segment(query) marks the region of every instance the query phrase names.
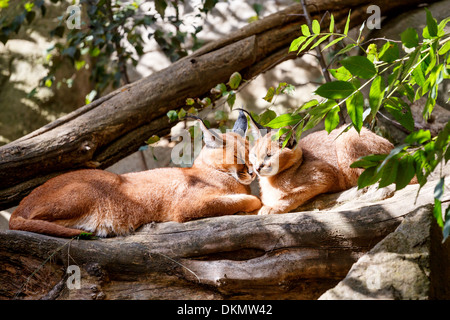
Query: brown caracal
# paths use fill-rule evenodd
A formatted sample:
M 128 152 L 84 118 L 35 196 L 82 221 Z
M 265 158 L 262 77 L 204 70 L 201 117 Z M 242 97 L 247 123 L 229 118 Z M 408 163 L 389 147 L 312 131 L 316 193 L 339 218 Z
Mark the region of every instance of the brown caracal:
M 249 159 L 259 177 L 262 207 L 257 214 L 261 215 L 290 212 L 318 194 L 343 191 L 357 185 L 357 180 L 364 169 L 354 169 L 349 166 L 360 157 L 372 154 L 382 154 L 389 153 L 393 147 L 389 141 L 364 128 L 361 129 L 360 134 L 353 128 L 339 136 L 344 127 L 337 128 L 329 134 L 324 130 L 309 134 L 297 142 L 292 134 L 284 148 L 280 148 L 287 137 L 286 133 L 278 140 L 271 137 L 277 133 L 271 130 L 263 136 L 260 129 L 265 128 L 255 122 L 250 116 L 252 133 L 256 140 L 255 145 L 251 148 Z
M 88 232 L 100 237 L 128 234 L 143 224 L 154 222 L 174 221 L 181 222 L 200 218 L 234 214 L 240 212 L 254 212 L 262 206 L 259 198 L 250 194 L 250 184 L 256 176 L 249 165 L 248 156 L 249 144 L 241 134 L 247 130 L 247 118 L 242 113 L 231 133 L 219 134 L 208 130 L 201 120 L 199 124 L 204 136 L 205 145 L 194 162 L 191 168 L 162 168 L 119 175 L 102 170 L 88 169 L 71 172 L 53 178 L 34 190 L 21 202 L 10 218 L 10 229 L 29 231 L 63 237 L 72 237 Z M 225 154 L 231 157 L 231 161 L 226 161 Z

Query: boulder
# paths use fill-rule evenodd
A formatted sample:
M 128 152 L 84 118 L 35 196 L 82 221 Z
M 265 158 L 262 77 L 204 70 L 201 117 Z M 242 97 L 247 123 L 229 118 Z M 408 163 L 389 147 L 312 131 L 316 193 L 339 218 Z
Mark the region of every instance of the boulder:
M 362 256 L 352 267 L 346 277 L 335 287 L 325 292 L 319 299 L 323 300 L 374 299 L 391 300 L 422 299 L 450 299 L 450 241 L 442 242 L 442 233 L 433 216 L 433 206 L 429 205 L 420 208 L 409 214 L 394 232 L 390 234 L 367 253 Z

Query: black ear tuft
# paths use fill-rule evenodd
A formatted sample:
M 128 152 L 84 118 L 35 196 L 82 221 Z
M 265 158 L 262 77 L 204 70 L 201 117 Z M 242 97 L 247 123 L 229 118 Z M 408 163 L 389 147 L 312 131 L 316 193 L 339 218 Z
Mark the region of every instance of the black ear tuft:
M 232 131 L 237 133 L 244 137 L 247 131 L 248 125 L 247 117 L 246 116 L 242 110 L 241 109 L 239 115 L 234 125 Z
M 289 139 L 285 146 L 285 147 L 290 149 L 294 148 L 297 144 L 297 141 L 295 137 L 295 133 L 294 132 L 290 130 L 281 135 L 279 139 L 279 144 L 280 148 L 282 147 L 287 138 Z
M 245 110 L 240 108 L 236 108 L 235 110 L 239 110 L 242 112 L 244 112 L 249 116 L 250 120 L 250 128 L 253 136 L 255 140 L 257 140 L 264 136 L 266 134 L 271 130 L 271 128 L 265 127 L 256 122 L 252 116 L 249 112 Z

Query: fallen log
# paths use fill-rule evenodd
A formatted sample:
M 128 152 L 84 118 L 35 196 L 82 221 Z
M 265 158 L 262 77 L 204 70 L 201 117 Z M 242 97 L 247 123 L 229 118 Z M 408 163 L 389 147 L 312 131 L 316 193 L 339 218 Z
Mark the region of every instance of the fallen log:
M 203 219 L 186 223 L 172 222 L 146 225 L 131 236 L 94 240 L 71 240 L 20 231 L 0 231 L 0 299 L 234 299 L 314 299 L 343 279 L 354 262 L 399 225 L 404 217 L 419 210 L 432 210 L 433 192 L 436 180 L 424 185 L 415 203 L 418 185 L 410 185 L 401 191 L 383 193 L 377 201 L 367 201 L 368 194 L 360 190 L 350 203 L 337 203 L 337 207 L 328 211 L 304 212 L 265 216 L 241 215 Z M 80 288 L 69 289 L 67 270 L 69 266 L 79 267 Z M 354 195 L 355 188 L 338 195 L 341 200 L 344 193 Z M 450 200 L 450 192 L 446 191 L 442 201 Z
M 210 43 L 189 56 L 182 59 L 165 69 L 119 89 L 27 135 L 0 148 L 0 209 L 9 208 L 16 204 L 33 189 L 50 178 L 69 171 L 84 168 L 105 168 L 137 150 L 152 134 L 162 136 L 168 133 L 171 126 L 166 116 L 167 111 L 183 107 L 187 97 L 202 97 L 209 94 L 209 90 L 217 84 L 227 81 L 233 72 L 239 71 L 245 79 L 250 79 L 288 58 L 292 58 L 296 55 L 287 55 L 288 48 L 292 40 L 300 35 L 300 24 L 305 23 L 300 3 L 253 23 L 217 41 Z M 348 9 L 352 9 L 351 26 L 360 25 L 368 16 L 365 10 L 368 4 L 377 4 L 383 9 L 383 15 L 400 8 L 409 8 L 422 2 L 417 0 L 413 1 L 362 1 L 348 0 L 344 1 L 322 0 L 308 6 L 312 18 L 320 19 L 326 10 L 332 11 L 337 22 L 336 27 L 342 29 L 348 13 Z M 321 26 L 326 27 L 329 19 L 325 19 Z

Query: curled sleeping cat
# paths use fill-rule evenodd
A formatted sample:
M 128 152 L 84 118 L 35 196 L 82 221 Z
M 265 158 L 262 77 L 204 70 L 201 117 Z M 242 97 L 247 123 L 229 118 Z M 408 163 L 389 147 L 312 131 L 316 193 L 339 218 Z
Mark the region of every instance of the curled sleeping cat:
M 309 134 L 297 142 L 292 134 L 284 148 L 281 147 L 286 138 L 286 134 L 275 140 L 271 137 L 277 133 L 269 130 L 265 136 L 261 133 L 267 130 L 252 119 L 250 114 L 250 124 L 252 133 L 256 140 L 255 145 L 251 148 L 249 159 L 259 177 L 262 206 L 257 214 L 263 215 L 289 212 L 295 209 L 310 199 L 320 194 L 343 191 L 357 185 L 357 181 L 363 169 L 353 168 L 349 166 L 360 157 L 372 154 L 387 154 L 392 150 L 393 146 L 389 141 L 364 128 L 361 129 L 360 134 L 353 128 L 339 136 L 344 127 L 335 129 L 329 134 L 324 130 Z
M 234 214 L 240 212 L 254 212 L 262 206 L 259 198 L 250 194 L 250 184 L 256 176 L 248 162 L 248 142 L 244 139 L 247 128 L 247 118 L 242 113 L 231 133 L 221 134 L 208 130 L 200 120 L 200 127 L 203 132 L 205 145 L 191 168 L 163 168 L 119 175 L 101 170 L 80 170 L 64 174 L 51 179 L 34 190 L 22 200 L 10 219 L 10 229 L 22 230 L 63 237 L 72 237 L 88 232 L 98 236 L 126 235 L 142 225 L 151 222 L 177 221 L 181 222 L 200 218 Z

